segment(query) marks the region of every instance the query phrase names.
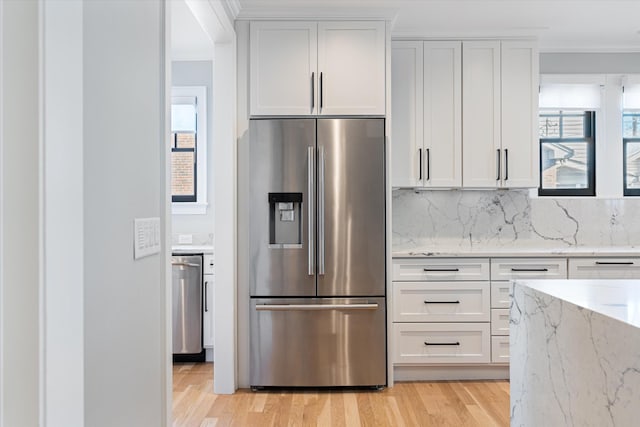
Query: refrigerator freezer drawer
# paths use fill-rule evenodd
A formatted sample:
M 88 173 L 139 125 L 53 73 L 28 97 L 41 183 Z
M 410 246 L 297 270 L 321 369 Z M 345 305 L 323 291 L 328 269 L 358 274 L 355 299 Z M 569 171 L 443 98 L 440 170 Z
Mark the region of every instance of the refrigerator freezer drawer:
M 386 386 L 386 351 L 385 298 L 350 298 L 346 299 L 324 298 L 303 299 L 251 299 L 251 328 L 250 385 L 257 387 L 267 386 L 290 387 L 361 386 Z

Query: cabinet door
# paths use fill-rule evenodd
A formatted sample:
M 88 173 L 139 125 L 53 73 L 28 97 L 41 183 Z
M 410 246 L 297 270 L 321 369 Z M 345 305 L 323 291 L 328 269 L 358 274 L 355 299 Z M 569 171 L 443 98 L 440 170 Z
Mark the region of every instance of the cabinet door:
M 461 42 L 424 42 L 424 123 L 423 186 L 428 187 L 460 187 L 462 183 L 461 92 Z
M 251 22 L 250 31 L 250 115 L 306 115 L 315 114 L 317 101 L 315 96 L 317 77 L 317 24 L 313 22 Z
M 393 152 L 392 177 L 392 187 L 413 187 L 422 185 L 422 175 L 420 170 L 423 139 L 423 42 L 409 41 L 392 42 L 392 93 L 392 148 Z
M 385 115 L 385 22 L 319 22 L 318 27 L 318 71 L 320 75 L 320 115 Z
M 502 185 L 506 187 L 537 187 L 539 183 L 538 107 L 538 76 L 539 70 L 538 50 L 534 42 L 518 41 L 503 41 L 501 47 L 501 92 L 502 112 L 501 121 L 502 129 L 501 140 L 503 152 L 503 180 Z
M 463 99 L 462 108 L 464 120 L 463 125 L 463 186 L 469 188 L 494 188 L 499 186 L 501 180 L 500 165 L 501 152 L 500 131 L 500 41 L 472 41 L 463 43 Z
M 203 346 L 205 347 L 212 348 L 214 343 L 214 275 L 210 274 L 203 274 L 203 302 L 204 300 L 203 309 Z

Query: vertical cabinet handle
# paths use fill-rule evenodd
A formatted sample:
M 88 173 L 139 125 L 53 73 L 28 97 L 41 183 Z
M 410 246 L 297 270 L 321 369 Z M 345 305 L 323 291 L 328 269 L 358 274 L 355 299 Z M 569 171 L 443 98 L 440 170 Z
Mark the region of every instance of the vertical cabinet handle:
M 325 205 L 325 165 L 324 146 L 319 146 L 318 175 L 318 242 L 318 275 L 325 275 L 325 243 L 324 239 L 325 235 L 325 211 L 324 213 Z
M 208 281 L 205 281 L 204 292 L 204 311 L 207 312 L 208 312 Z
M 500 173 L 501 155 L 501 150 L 499 149 L 497 149 L 497 169 L 496 167 L 497 172 L 497 176 L 496 181 L 500 181 Z
M 311 112 L 312 114 L 315 107 L 315 72 L 312 72 L 311 81 Z
M 422 148 L 420 148 L 418 149 L 419 153 L 419 181 L 422 181 Z
M 508 180 L 508 174 L 509 170 L 508 161 L 508 149 L 505 148 L 504 150 L 505 154 L 505 176 L 504 181 Z
M 323 107 L 323 74 L 324 73 L 320 72 L 320 94 L 319 92 L 320 100 L 320 111 Z
M 430 150 L 428 147 L 426 150 L 426 180 L 429 181 L 430 179 Z
M 315 208 L 314 206 L 315 192 L 315 179 L 314 175 L 315 171 L 314 164 L 314 146 L 308 146 L 308 171 L 307 182 L 308 186 L 307 190 L 308 194 L 308 269 L 308 275 L 313 276 L 315 273 L 314 235 L 314 217 L 313 213 Z

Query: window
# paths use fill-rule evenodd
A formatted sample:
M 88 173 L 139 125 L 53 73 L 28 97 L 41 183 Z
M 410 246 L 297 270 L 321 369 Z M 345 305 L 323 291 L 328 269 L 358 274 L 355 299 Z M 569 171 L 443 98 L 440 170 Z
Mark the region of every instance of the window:
M 206 140 L 206 87 L 174 87 L 172 91 L 171 114 L 171 191 L 174 213 L 206 213 L 207 202 L 206 197 Z
M 623 165 L 624 187 L 624 196 L 640 196 L 640 111 L 635 111 L 625 110 L 623 113 L 623 149 L 624 161 Z
M 595 111 L 559 110 L 546 110 L 540 112 L 539 119 L 541 180 L 538 194 L 542 196 L 595 196 Z

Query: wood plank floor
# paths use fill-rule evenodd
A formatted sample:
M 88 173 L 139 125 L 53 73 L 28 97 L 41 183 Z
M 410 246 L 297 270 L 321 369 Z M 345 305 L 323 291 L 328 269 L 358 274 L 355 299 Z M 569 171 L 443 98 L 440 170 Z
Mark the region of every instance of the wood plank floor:
M 217 395 L 213 393 L 213 364 L 175 364 L 173 370 L 173 427 L 272 426 L 328 426 L 332 427 L 373 426 L 456 426 L 509 426 L 509 381 L 400 382 L 392 388 L 381 391 L 316 391 L 286 392 L 278 391 L 254 392 L 243 388 L 233 395 Z

